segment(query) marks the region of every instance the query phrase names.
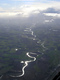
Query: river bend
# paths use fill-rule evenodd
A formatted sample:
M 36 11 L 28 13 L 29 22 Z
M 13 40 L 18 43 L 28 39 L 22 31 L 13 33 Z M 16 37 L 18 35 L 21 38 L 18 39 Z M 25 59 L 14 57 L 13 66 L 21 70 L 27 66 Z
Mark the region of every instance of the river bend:
M 37 53 L 27 52 L 26 54 L 28 57 L 33 59 L 34 60 L 25 61 L 21 61 L 25 64 L 22 69 L 22 74 L 20 75 L 15 76 L 11 75 L 9 76 L 14 77 L 20 77 L 24 76 L 25 72 L 25 68 L 27 67 L 30 62 L 33 62 L 37 59 L 34 57 L 30 56 L 30 54 L 35 54 Z

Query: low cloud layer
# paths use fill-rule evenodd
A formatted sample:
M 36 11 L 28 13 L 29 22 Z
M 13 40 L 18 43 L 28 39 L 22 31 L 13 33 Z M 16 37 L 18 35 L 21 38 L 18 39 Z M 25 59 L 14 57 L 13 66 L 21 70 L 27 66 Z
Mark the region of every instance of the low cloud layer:
M 6 17 L 6 16 L 15 16 L 18 15 L 18 14 L 21 15 L 22 17 L 29 17 L 32 14 L 34 13 L 35 14 L 35 13 L 37 14 L 41 12 L 43 13 L 57 13 L 57 14 L 60 13 L 59 9 L 60 9 L 60 2 L 57 2 L 57 1 L 52 1 L 51 0 L 48 2 L 48 0 L 47 1 L 46 3 L 40 2 L 40 1 L 38 1 L 31 4 L 24 4 L 22 5 L 22 4 L 20 5 L 19 3 L 18 5 L 16 4 L 16 6 L 14 6 L 12 5 L 12 6 L 10 5 L 10 7 L 6 5 L 4 7 L 0 7 L 0 17 Z M 6 7 L 5 9 L 4 7 Z M 10 0 L 13 1 L 13 0 Z M 36 1 L 36 0 L 33 0 Z M 15 1 L 15 0 L 14 1 Z M 20 1 L 20 0 L 19 0 Z M 27 1 L 28 1 L 28 0 Z M 42 1 L 42 0 L 41 0 Z M 43 0 L 44 1 L 44 0 Z M 1 3 L 0 3 L 1 4 Z M 8 8 L 7 7 L 8 7 Z
M 58 5 L 59 7 L 60 5 L 57 1 L 57 3 L 52 2 L 50 3 L 46 4 L 48 3 L 35 3 L 32 5 L 23 5 L 15 7 L 12 8 L 8 10 L 9 9 L 4 10 L 6 9 L 0 8 L 0 25 L 3 26 L 7 27 L 16 26 L 21 27 L 22 26 L 26 27 L 27 26 L 33 26 L 31 25 L 36 26 L 39 25 L 37 26 L 45 25 L 43 26 L 48 25 L 49 25 L 49 26 L 53 24 L 54 26 L 57 22 L 58 24 L 58 22 L 60 19 L 60 8 L 59 10 L 60 6 L 58 9 Z

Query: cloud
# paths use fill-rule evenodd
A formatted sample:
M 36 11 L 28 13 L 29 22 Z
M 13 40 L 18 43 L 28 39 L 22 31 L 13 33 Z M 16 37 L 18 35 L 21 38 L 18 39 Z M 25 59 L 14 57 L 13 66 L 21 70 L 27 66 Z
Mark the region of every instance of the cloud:
M 4 13 L 0 13 L 0 17 L 6 17 L 10 16 L 14 16 L 18 13 L 8 12 L 2 12 Z
M 60 19 L 60 14 L 54 13 L 44 13 L 44 15 L 48 16 L 59 17 Z
M 56 17 L 60 17 L 60 9 L 50 8 L 47 9 L 41 12 L 45 15 L 48 16 Z
M 44 11 L 44 13 L 58 13 L 60 8 L 60 2 L 52 1 L 50 3 L 41 3 L 41 2 L 36 2 L 31 4 L 23 4 L 23 5 L 18 5 L 14 7 L 13 5 L 12 7 L 9 8 L 6 8 L 6 10 L 4 8 L 0 8 L 0 16 L 3 16 L 3 15 L 5 16 L 5 15 L 8 16 L 9 15 L 10 16 L 11 15 L 15 16 L 15 15 L 19 15 L 20 14 L 21 16 L 24 16 L 27 17 L 33 13 L 35 14 L 36 13 L 37 14 L 42 11 L 43 12 Z M 4 14 L 1 14 L 1 13 L 4 13 Z M 36 0 L 33 1 L 36 1 Z M 4 14 L 6 14 L 4 15 Z M 15 0 L 14 0 L 15 1 Z M 27 1 L 28 1 L 28 0 Z M 31 1 L 31 0 L 30 0 Z M 41 0 L 40 0 L 41 1 Z M 46 0 L 45 0 L 46 1 Z M 6 15 L 7 14 L 7 15 Z
M 56 10 L 55 8 L 49 8 L 43 11 L 45 13 L 60 13 L 60 10 Z
M 4 8 L 0 7 L 0 11 L 4 10 L 2 9 Z

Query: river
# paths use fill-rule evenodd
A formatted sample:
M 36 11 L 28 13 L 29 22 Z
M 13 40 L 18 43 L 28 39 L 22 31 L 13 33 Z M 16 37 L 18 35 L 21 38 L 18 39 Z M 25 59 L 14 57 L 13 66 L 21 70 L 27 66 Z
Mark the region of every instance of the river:
M 15 76 L 17 75 L 13 76 L 15 75 L 9 75 L 12 77 L 20 77 L 24 76 L 25 72 L 25 68 L 27 67 L 29 63 L 36 61 L 36 57 L 33 57 L 29 55 L 32 54 L 36 54 L 38 57 L 37 53 L 29 52 L 27 52 L 26 55 L 27 56 L 32 59 L 34 60 L 25 61 L 21 61 L 21 63 L 24 63 L 24 66 L 22 68 L 22 74 L 20 75 Z M 31 28 L 30 26 L 30 28 L 26 28 L 24 31 L 28 33 L 30 33 L 32 38 L 31 39 L 28 35 L 27 37 L 30 39 L 35 40 L 33 41 L 37 40 L 38 45 L 41 41 L 42 40 L 37 39 L 36 35 L 34 33 Z M 46 49 L 45 45 L 44 47 L 44 41 L 43 43 L 42 41 L 41 46 Z M 39 42 L 39 43 L 38 44 L 38 42 Z M 43 55 L 43 54 L 42 53 L 42 55 Z
M 21 61 L 25 64 L 22 69 L 22 74 L 17 76 L 9 75 L 12 77 L 19 77 L 24 76 L 25 72 L 25 68 L 27 67 L 30 62 L 36 61 L 36 58 L 29 55 L 31 54 L 35 54 L 36 53 L 28 52 L 26 54 L 29 58 L 33 58 L 33 60 L 25 61 Z
M 24 66 L 22 68 L 22 75 L 21 73 L 18 75 L 8 75 L 11 77 L 20 77 L 24 76 L 25 72 L 25 68 L 27 67 L 29 63 L 36 61 L 36 57 L 33 57 L 29 54 L 33 54 L 34 56 L 34 54 L 38 56 L 37 53 L 29 52 L 27 52 L 26 55 L 27 56 L 32 59 L 34 60 L 24 61 L 19 62 L 24 64 Z M 33 41 L 37 40 L 37 44 L 38 44 L 42 41 L 41 40 L 37 39 L 36 35 L 34 33 L 31 28 L 30 26 L 30 28 L 26 28 L 24 31 L 28 33 L 30 33 L 32 38 L 29 38 L 29 35 L 28 38 L 33 40 L 35 40 Z M 44 42 L 42 42 L 41 45 L 42 47 L 46 49 L 46 47 L 44 47 Z M 16 51 L 20 49 L 18 49 L 18 48 L 14 50 Z M 3 74 L 0 78 L 0 80 L 3 76 Z M 18 70 L 18 72 L 19 72 L 19 71 Z
M 25 61 L 21 61 L 21 63 L 24 63 L 24 66 L 22 68 L 22 74 L 20 75 L 15 76 L 17 75 L 13 76 L 15 75 L 9 75 L 12 77 L 20 77 L 24 76 L 25 72 L 25 68 L 27 67 L 30 62 L 32 62 L 36 61 L 36 57 L 33 57 L 29 55 L 32 54 L 37 54 L 32 52 L 27 52 L 26 55 L 27 56 L 32 59 L 34 60 Z M 31 37 L 34 37 L 30 39 L 36 40 L 36 35 L 34 35 L 34 33 L 31 28 L 26 28 L 24 31 L 31 34 Z M 29 39 L 29 36 L 28 37 Z

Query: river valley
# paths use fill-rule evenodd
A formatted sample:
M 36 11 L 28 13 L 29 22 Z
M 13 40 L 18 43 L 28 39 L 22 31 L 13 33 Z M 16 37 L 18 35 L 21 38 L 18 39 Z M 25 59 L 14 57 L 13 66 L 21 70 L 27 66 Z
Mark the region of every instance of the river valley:
M 54 39 L 52 36 L 52 39 L 49 35 L 53 36 L 52 35 L 51 33 L 57 34 L 56 33 L 58 32 L 56 31 L 55 31 L 48 29 L 48 31 L 45 31 L 46 29 L 42 29 L 41 31 L 41 27 L 39 32 L 39 28 L 35 29 L 31 27 L 27 28 L 29 27 L 25 27 L 25 29 L 23 29 L 20 33 L 19 35 L 19 33 L 14 35 L 14 33 L 10 32 L 13 34 L 11 40 L 12 41 L 9 46 L 11 46 L 13 43 L 13 46 L 11 47 L 9 47 L 13 49 L 10 50 L 10 53 L 6 53 L 7 51 L 4 51 L 6 52 L 1 56 L 5 59 L 2 59 L 1 63 L 2 61 L 4 65 L 1 64 L 0 80 L 21 80 L 19 79 L 24 80 L 41 80 L 39 79 L 44 80 L 49 79 L 50 75 L 54 72 L 57 66 L 58 65 L 60 64 L 58 62 L 60 58 L 59 57 L 59 51 L 57 51 L 56 46 L 54 46 L 55 44 L 51 41 L 55 40 L 55 36 Z M 13 38 L 16 36 L 18 38 Z M 10 41 L 10 37 L 12 36 L 8 35 L 10 36 L 9 39 Z M 7 50 L 9 50 L 9 48 L 7 48 Z M 9 40 L 8 44 L 10 42 Z M 57 54 L 57 59 L 56 57 Z M 44 30 L 44 32 L 42 31 Z M 50 34 L 49 32 L 50 30 Z M 53 44 L 53 48 L 52 46 Z M 54 66 L 55 64 L 56 66 Z M 58 37 L 59 39 L 59 36 Z
M 15 74 L 13 75 L 10 74 L 9 76 L 13 78 L 17 78 L 18 76 L 18 78 L 24 76 L 25 74 L 25 69 L 28 65 L 29 67 L 29 63 L 36 61 L 36 57 L 37 56 L 39 56 L 37 53 L 39 52 L 39 51 L 36 53 L 32 52 L 27 52 L 26 55 L 27 56 L 31 59 L 33 60 L 25 61 L 21 61 L 20 63 L 25 65 L 22 67 L 22 74 L 21 71 L 15 71 Z M 24 32 L 26 36 L 26 38 L 30 39 L 34 41 L 36 41 L 37 44 L 40 44 L 41 40 L 38 39 L 34 33 L 31 28 L 26 28 L 24 31 Z M 44 45 L 44 43 L 43 41 L 41 45 L 45 51 L 46 48 Z M 4 76 L 3 74 L 0 78 L 1 80 Z M 18 51 L 20 49 L 17 48 L 14 50 Z M 31 56 L 29 55 L 33 54 L 35 57 Z M 40 53 L 43 55 L 45 53 Z M 20 75 L 18 74 L 16 73 L 20 73 Z M 14 72 L 14 71 L 13 70 L 13 72 Z M 36 56 L 35 56 L 35 55 L 36 55 Z

